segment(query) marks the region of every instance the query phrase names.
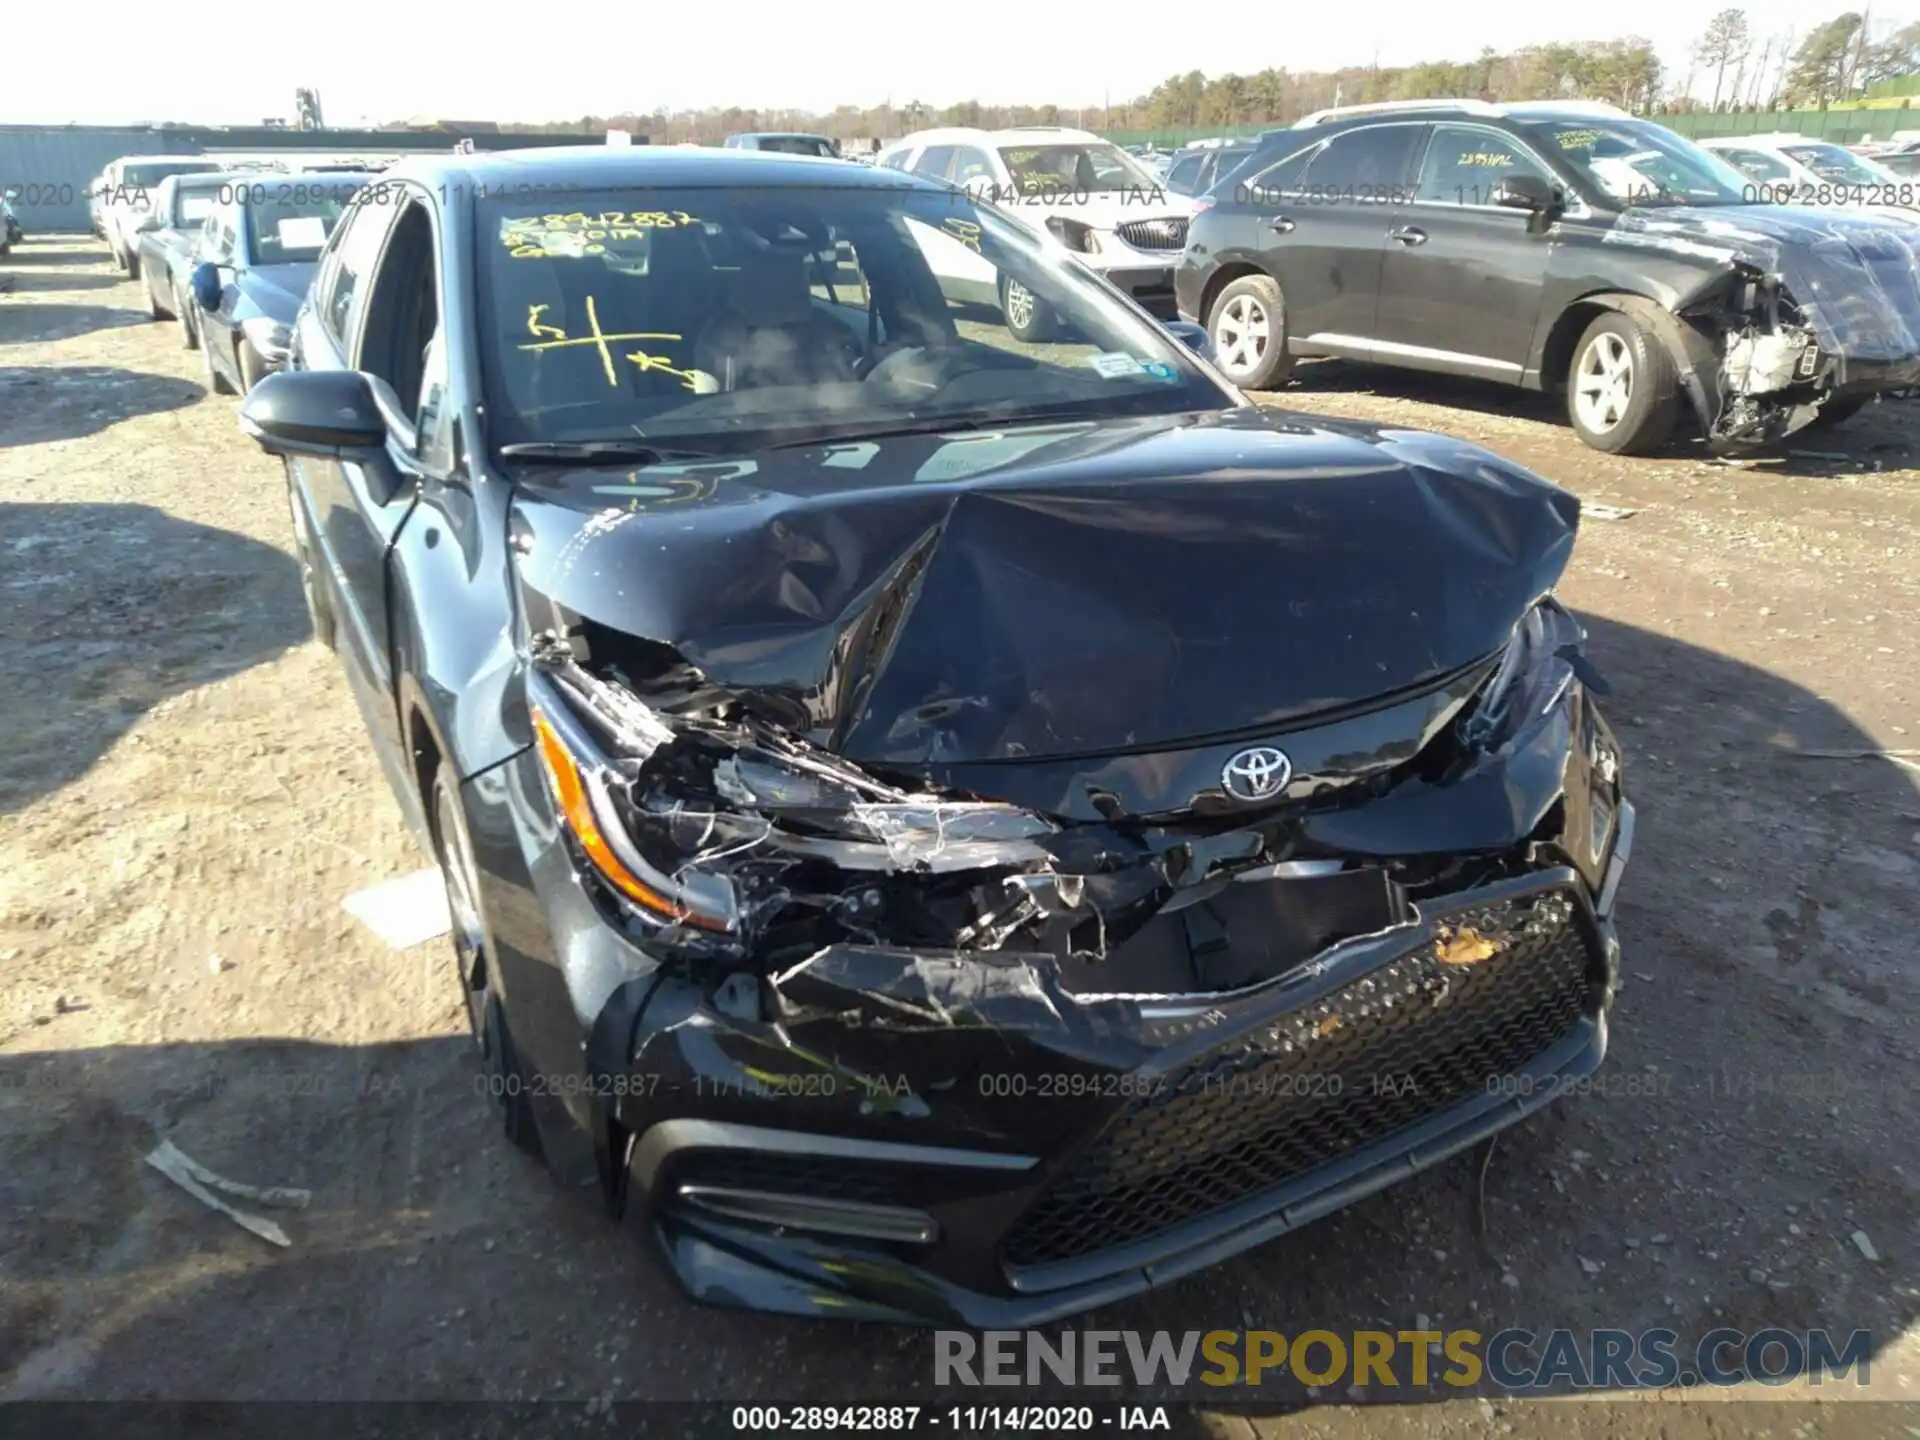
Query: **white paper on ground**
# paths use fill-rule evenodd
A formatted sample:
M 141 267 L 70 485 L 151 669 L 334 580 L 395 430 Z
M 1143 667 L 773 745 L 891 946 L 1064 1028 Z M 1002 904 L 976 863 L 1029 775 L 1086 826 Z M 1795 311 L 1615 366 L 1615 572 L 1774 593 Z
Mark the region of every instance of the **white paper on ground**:
M 290 1248 L 292 1242 L 275 1222 L 233 1207 L 211 1192 L 217 1189 L 267 1205 L 304 1209 L 312 1198 L 309 1191 L 295 1187 L 261 1187 L 230 1180 L 206 1169 L 166 1139 L 144 1158 L 146 1163 L 210 1208 L 227 1216 L 252 1233 L 281 1248 Z
M 439 869 L 429 868 L 346 896 L 342 907 L 394 949 L 405 949 L 447 934 L 452 924 Z

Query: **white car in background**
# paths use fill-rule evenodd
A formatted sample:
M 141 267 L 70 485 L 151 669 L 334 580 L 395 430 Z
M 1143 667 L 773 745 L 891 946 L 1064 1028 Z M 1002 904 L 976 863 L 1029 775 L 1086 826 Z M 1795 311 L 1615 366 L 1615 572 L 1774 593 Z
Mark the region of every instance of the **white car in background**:
M 129 277 L 139 274 L 139 227 L 151 209 L 152 197 L 163 179 L 176 175 L 217 171 L 223 168 L 221 162 L 205 157 L 153 155 L 123 157 L 108 164 L 95 182 L 89 198 L 90 214 L 96 229 L 112 251 L 117 264 Z
M 1090 132 L 1054 127 L 1007 129 L 946 128 L 922 131 L 890 144 L 877 158 L 878 165 L 948 181 L 1054 239 L 1155 316 L 1174 319 L 1173 271 L 1185 247 L 1192 202 L 1166 192 L 1163 182 L 1123 149 Z M 956 297 L 1000 307 L 1008 330 L 1020 341 L 1053 339 L 1055 320 L 1030 292 L 958 241 L 930 232 L 919 239 L 933 269 Z
M 1778 134 L 1710 137 L 1696 142 L 1745 175 L 1752 183 L 1752 198 L 1759 203 L 1795 204 L 1878 213 L 1910 222 L 1920 221 L 1920 178 L 1900 175 L 1873 159 L 1853 152 L 1836 143 L 1796 134 Z

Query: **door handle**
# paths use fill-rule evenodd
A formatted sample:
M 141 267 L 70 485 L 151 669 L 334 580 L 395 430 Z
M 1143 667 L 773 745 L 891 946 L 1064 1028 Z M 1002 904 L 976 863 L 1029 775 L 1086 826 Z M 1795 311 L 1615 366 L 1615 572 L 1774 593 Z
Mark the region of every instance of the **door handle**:
M 1425 243 L 1428 238 L 1426 231 L 1414 226 L 1402 226 L 1388 232 L 1389 237 L 1406 246 L 1413 246 Z
M 1277 233 L 1284 234 L 1295 230 L 1295 222 L 1286 216 L 1276 216 L 1269 221 L 1269 228 Z

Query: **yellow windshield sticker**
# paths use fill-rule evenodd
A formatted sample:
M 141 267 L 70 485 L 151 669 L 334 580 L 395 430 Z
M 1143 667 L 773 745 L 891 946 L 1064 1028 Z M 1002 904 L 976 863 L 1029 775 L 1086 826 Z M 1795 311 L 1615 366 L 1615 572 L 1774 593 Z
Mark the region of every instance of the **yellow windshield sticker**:
M 1512 166 L 1515 162 L 1510 154 L 1497 152 L 1477 151 L 1461 155 L 1456 163 L 1462 167 L 1474 167 L 1495 168 Z
M 612 349 L 612 344 L 651 340 L 681 341 L 684 337 L 677 333 L 655 332 L 632 332 L 610 333 L 603 330 L 598 316 L 596 298 L 590 295 L 585 302 L 590 333 L 582 337 L 570 337 L 562 327 L 540 325 L 540 316 L 549 306 L 535 305 L 529 307 L 528 324 L 529 332 L 536 335 L 551 334 L 557 337 L 519 345 L 520 350 L 535 353 L 564 347 L 593 346 L 597 348 L 609 387 L 619 388 L 619 376 Z M 695 388 L 691 372 L 675 370 L 658 357 L 646 356 L 642 369 L 660 369 L 682 379 L 689 389 Z M 638 362 L 644 352 L 624 357 Z
M 952 237 L 976 252 L 981 251 L 981 228 L 978 223 L 957 217 L 952 217 L 943 221 L 943 229 Z
M 605 211 L 590 216 L 584 212 L 554 213 L 508 219 L 501 229 L 501 239 L 512 258 L 577 258 L 605 253 L 607 242 L 644 240 L 650 231 L 699 225 L 704 222 L 684 210 L 652 212 Z
M 1590 148 L 1600 139 L 1600 133 L 1595 129 L 1561 131 L 1556 138 L 1558 145 L 1565 150 L 1577 150 Z

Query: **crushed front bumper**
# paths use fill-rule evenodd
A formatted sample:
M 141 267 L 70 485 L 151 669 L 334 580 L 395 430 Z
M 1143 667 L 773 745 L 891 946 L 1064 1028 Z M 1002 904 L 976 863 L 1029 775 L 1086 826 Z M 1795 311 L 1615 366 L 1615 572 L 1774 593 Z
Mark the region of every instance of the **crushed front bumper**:
M 1014 957 L 987 982 L 912 954 L 836 947 L 773 982 L 773 1014 L 753 1020 L 668 984 L 636 983 L 612 997 L 596 1035 L 638 1039 L 608 1118 L 622 1162 L 628 1223 L 656 1236 L 680 1281 L 699 1299 L 795 1313 L 999 1327 L 1036 1325 L 1168 1282 L 1312 1221 L 1434 1164 L 1529 1114 L 1602 1062 L 1621 963 L 1610 910 L 1632 846 L 1633 807 L 1622 802 L 1598 892 L 1570 866 L 1556 866 L 1421 904 L 1415 922 L 1333 946 L 1297 972 L 1235 994 L 1163 999 L 1064 996 Z
M 1104 277 L 1158 319 L 1177 318 L 1172 263 L 1142 265 L 1130 262 L 1100 271 Z

